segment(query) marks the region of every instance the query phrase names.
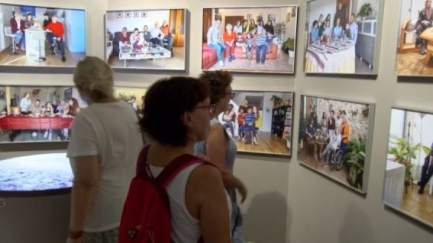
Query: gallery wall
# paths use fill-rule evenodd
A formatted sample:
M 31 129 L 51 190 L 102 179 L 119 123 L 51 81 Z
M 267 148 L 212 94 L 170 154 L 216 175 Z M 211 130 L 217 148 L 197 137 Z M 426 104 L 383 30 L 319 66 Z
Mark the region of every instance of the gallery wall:
M 236 74 L 233 86 L 233 90 L 278 91 L 296 91 L 294 117 L 299 115 L 300 94 L 307 94 L 359 101 L 376 103 L 376 115 L 374 123 L 373 149 L 371 159 L 368 194 L 363 197 L 299 165 L 295 152 L 291 159 L 246 155 L 238 155 L 235 166 L 235 174 L 244 181 L 249 191 L 247 200 L 241 207 L 244 217 L 246 240 L 258 243 L 280 243 L 284 242 L 297 243 L 364 243 L 411 242 L 416 239 L 417 243 L 431 242 L 432 233 L 414 222 L 390 210 L 384 208 L 382 198 L 390 115 L 390 107 L 395 106 L 415 107 L 429 110 L 431 102 L 431 90 L 429 84 L 409 83 L 397 83 L 397 78 L 394 72 L 399 24 L 399 5 L 392 1 L 386 1 L 383 16 L 386 27 L 382 36 L 382 47 L 376 50 L 380 52 L 379 73 L 377 79 L 366 79 L 362 77 L 306 76 L 303 71 L 304 55 L 300 54 L 296 57 L 296 75 L 274 75 Z M 236 3 L 229 0 L 211 0 L 204 2 L 200 0 L 166 0 L 163 4 L 159 2 L 139 2 L 131 0 L 79 0 L 60 3 L 54 0 L 41 0 L 37 1 L 23 0 L 19 3 L 61 7 L 83 8 L 87 9 L 87 45 L 89 55 L 104 57 L 104 44 L 103 16 L 107 10 L 154 8 L 186 8 L 190 11 L 188 66 L 186 74 L 195 76 L 201 73 L 201 49 L 193 47 L 201 47 L 202 9 L 206 7 L 254 6 L 296 4 L 300 5 L 298 28 L 297 53 L 304 53 L 306 1 L 273 0 L 266 2 L 259 0 L 244 1 Z M 72 85 L 72 74 L 52 74 L 0 73 L 0 84 L 55 85 Z M 126 86 L 147 87 L 159 78 L 179 73 L 120 73 L 116 73 L 116 86 Z M 65 200 L 61 199 L 58 203 L 57 209 L 62 208 L 62 214 L 57 219 L 62 222 L 52 226 L 55 232 L 63 232 L 67 220 Z M 25 149 L 35 150 L 50 149 L 50 144 L 30 144 Z M 15 210 L 14 217 L 20 218 L 29 214 Z M 297 137 L 298 119 L 294 118 L 294 137 Z M 0 221 L 0 229 L 8 222 Z M 296 151 L 297 143 L 293 143 L 293 151 Z M 3 2 L 14 3 L 14 0 L 3 0 Z M 0 219 L 5 215 L 0 209 Z M 0 146 L 0 151 L 7 149 Z

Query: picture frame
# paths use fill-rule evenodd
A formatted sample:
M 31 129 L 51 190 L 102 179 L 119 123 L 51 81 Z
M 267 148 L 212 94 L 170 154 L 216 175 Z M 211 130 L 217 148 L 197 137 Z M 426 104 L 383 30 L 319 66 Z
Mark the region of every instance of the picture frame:
M 399 19 L 398 23 L 397 52 L 395 67 L 395 72 L 398 77 L 433 77 L 433 67 L 431 64 L 431 41 L 433 41 L 433 36 L 431 36 L 431 28 L 427 27 L 433 23 L 428 19 L 426 24 L 422 23 L 422 19 L 420 19 L 420 15 L 424 13 L 427 7 L 425 1 L 417 1 L 399 0 Z M 428 80 L 426 81 L 430 83 L 432 81 Z
M 113 69 L 128 72 L 128 70 L 143 70 L 166 71 L 185 71 L 187 59 L 187 45 L 189 41 L 187 17 L 187 9 L 148 9 L 122 10 L 127 13 L 140 13 L 139 17 L 135 17 L 132 19 L 123 18 L 123 19 L 116 18 L 116 12 L 122 11 L 117 9 L 107 11 L 105 15 L 105 25 L 107 29 L 114 36 L 111 41 L 112 45 L 106 45 L 105 50 L 105 60 Z M 157 24 L 159 29 L 165 23 L 164 28 L 168 35 L 155 38 L 151 37 L 150 32 Z M 127 30 L 127 37 L 124 42 L 120 41 L 124 26 Z M 146 31 L 145 37 L 141 34 Z M 134 38 L 134 44 L 130 41 Z M 111 40 L 106 39 L 107 43 Z M 134 32 L 137 32 L 135 37 Z
M 89 105 L 81 98 L 77 89 L 71 86 L 55 86 L 33 85 L 0 85 L 0 94 L 4 95 L 0 97 L 0 126 L 2 133 L 0 133 L 0 145 L 7 144 L 48 143 L 69 142 L 70 130 L 74 121 L 73 114 L 67 112 L 69 105 L 83 109 Z M 114 86 L 114 94 L 117 99 L 122 100 L 129 103 L 136 112 L 141 116 L 144 103 L 144 98 L 147 88 L 137 87 Z M 28 101 L 26 96 L 28 93 Z M 52 106 L 52 110 L 48 108 Z
M 377 76 L 380 55 L 378 50 L 380 49 L 382 32 L 384 1 L 374 1 L 370 3 L 362 4 L 354 0 L 319 0 L 308 2 L 306 8 L 306 26 L 305 35 L 307 39 L 305 43 L 305 47 L 304 70 L 307 75 L 336 75 Z M 335 26 L 337 26 L 337 34 L 334 33 Z M 363 11 L 366 7 L 369 11 Z
M 375 103 L 363 102 L 312 95 L 301 95 L 298 137 L 298 160 L 301 165 L 343 186 L 363 195 L 367 195 L 368 179 L 371 158 Z
M 138 11 L 134 11 L 133 14 L 134 19 L 135 18 L 139 18 L 140 16 L 140 12 Z
M 430 127 L 430 121 L 433 121 L 433 111 L 429 110 L 416 109 L 411 107 L 393 106 L 391 110 L 388 142 L 387 151 L 386 163 L 384 175 L 384 187 L 382 196 L 384 205 L 401 213 L 416 221 L 433 229 L 433 219 L 426 217 L 427 203 L 433 194 L 433 180 L 430 178 L 433 172 L 433 166 L 429 167 L 430 159 L 430 155 L 433 155 L 431 135 L 433 131 Z
M 252 6 L 244 7 L 218 7 L 218 13 L 221 17 L 221 20 L 216 20 L 215 16 L 216 8 L 203 8 L 203 23 L 201 61 L 202 71 L 220 70 L 224 70 L 237 73 L 261 73 L 284 74 L 294 74 L 295 70 L 297 29 L 297 19 L 287 24 L 285 13 L 294 8 L 298 9 L 298 5 L 279 5 L 275 6 L 257 7 Z M 257 29 L 261 31 L 266 28 L 253 28 L 236 33 L 235 28 L 238 23 L 246 21 L 254 23 L 261 19 L 268 22 L 266 18 L 269 14 L 275 16 L 276 22 L 269 28 L 267 32 L 257 33 Z M 233 38 L 236 40 L 230 48 L 226 48 L 221 41 L 223 35 L 228 24 L 232 25 Z M 259 35 L 262 40 L 267 39 L 266 45 L 264 44 L 258 47 L 249 45 L 246 43 L 253 43 Z M 214 40 L 207 40 L 208 32 L 215 31 Z M 254 15 L 258 19 L 253 19 Z M 264 26 L 269 23 L 263 23 Z M 214 24 L 218 23 L 218 27 Z M 217 34 L 220 38 L 216 38 Z
M 256 154 L 276 156 L 291 157 L 292 153 L 293 120 L 294 98 L 294 92 L 290 91 L 260 91 L 238 90 L 233 92 L 230 102 L 226 111 L 218 115 L 217 119 L 222 125 L 228 136 L 234 139 L 239 153 Z
M 0 3 L 0 14 L 4 14 L 4 28 L 1 30 L 4 34 L 4 41 L 0 42 L 0 66 L 0 72 L 17 73 L 51 73 L 55 74 L 70 73 L 72 74 L 78 62 L 83 59 L 88 53 L 87 44 L 87 29 L 79 26 L 87 26 L 87 14 L 85 9 L 59 7 L 51 5 L 47 6 L 41 5 L 27 5 L 4 3 Z M 55 40 L 52 38 L 47 39 L 42 25 L 44 18 L 44 13 L 48 13 L 50 17 L 54 19 L 63 26 L 68 26 L 70 32 L 56 33 L 50 35 L 62 35 L 60 40 Z M 17 34 L 11 26 L 11 22 L 9 17 L 14 8 L 16 14 L 20 14 L 22 26 L 24 27 L 25 14 L 31 13 L 35 22 L 32 27 L 24 29 L 24 35 Z M 54 49 L 49 45 L 40 45 L 40 42 L 44 43 L 47 42 L 54 44 Z M 45 27 L 54 29 L 54 23 Z M 16 37 L 17 35 L 22 37 Z
M 118 11 L 120 12 L 117 12 L 117 17 L 119 18 L 123 18 L 124 15 L 122 11 Z
M 126 19 L 127 18 L 131 18 L 131 14 L 132 15 L 130 11 L 126 11 L 125 14 Z

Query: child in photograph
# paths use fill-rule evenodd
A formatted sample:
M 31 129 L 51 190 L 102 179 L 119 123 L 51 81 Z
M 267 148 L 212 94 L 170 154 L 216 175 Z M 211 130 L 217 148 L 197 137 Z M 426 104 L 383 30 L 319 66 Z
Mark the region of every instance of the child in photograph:
M 246 113 L 245 108 L 241 107 L 240 106 L 238 113 L 237 119 L 238 127 L 238 136 L 239 138 L 243 138 L 243 134 L 242 130 L 244 125 L 245 111 Z
M 144 45 L 144 38 L 140 34 L 138 28 L 135 28 L 133 33 L 131 34 L 130 38 L 130 42 L 134 50 L 136 50 L 140 51 L 141 49 Z
M 319 31 L 318 26 L 319 28 L 318 22 L 316 19 L 313 23 L 311 33 L 311 43 L 314 43 L 318 41 L 319 39 Z
M 252 51 L 254 44 L 254 40 L 251 33 L 248 33 L 245 41 L 246 43 L 247 52 L 246 55 L 247 59 L 251 60 L 252 58 Z
M 246 51 L 246 44 L 245 40 L 242 35 L 242 33 L 241 33 L 237 35 L 236 44 L 237 47 L 241 47 L 242 49 L 242 53 L 244 53 L 245 55 Z
M 243 26 L 241 25 L 241 21 L 237 21 L 237 22 L 236 26 L 234 26 L 233 30 L 237 36 L 238 35 L 239 35 L 243 33 Z
M 343 30 L 341 25 L 340 22 L 340 18 L 337 18 L 336 21 L 333 31 L 333 39 L 339 39 L 341 38 L 343 34 Z
M 266 38 L 267 52 L 265 53 L 270 53 L 271 51 L 272 46 L 273 44 L 274 36 L 269 32 L 265 30 L 266 32 Z
M 235 113 L 233 110 L 233 105 L 231 104 L 229 104 L 228 107 L 224 113 L 222 119 L 224 123 L 223 126 L 224 129 L 230 128 L 230 132 L 233 139 L 235 137 L 234 133 L 234 129 Z
M 229 54 L 228 61 L 231 62 L 234 60 L 235 60 L 234 52 L 235 48 L 235 44 L 234 43 L 236 38 L 236 34 L 232 31 L 233 26 L 231 24 L 227 24 L 226 26 L 226 30 L 223 35 L 224 43 L 226 47 L 226 48 L 229 52 Z
M 258 35 L 256 39 L 256 61 L 257 65 L 259 63 L 264 64 L 266 59 L 267 49 L 267 45 L 266 41 L 267 41 L 266 31 L 263 29 L 262 28 L 262 32 L 258 32 Z
M 242 131 L 246 136 L 246 140 L 245 143 L 251 143 L 251 138 L 252 140 L 251 133 L 252 133 L 254 137 L 256 133 L 255 124 L 256 120 L 256 116 L 253 111 L 253 107 L 248 107 L 248 110 L 244 118 L 244 125 Z

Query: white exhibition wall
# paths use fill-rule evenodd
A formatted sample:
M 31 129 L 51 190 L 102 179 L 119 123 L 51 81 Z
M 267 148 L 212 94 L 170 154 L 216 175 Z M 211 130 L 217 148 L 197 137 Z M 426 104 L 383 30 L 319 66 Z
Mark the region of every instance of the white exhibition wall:
M 303 71 L 304 55 L 297 55 L 296 75 L 255 75 L 241 74 L 235 75 L 233 90 L 278 91 L 276 92 L 295 91 L 294 130 L 293 137 L 298 137 L 300 95 L 305 94 L 376 103 L 372 155 L 370 169 L 368 195 L 363 197 L 299 165 L 296 153 L 291 159 L 245 155 L 238 155 L 235 167 L 235 174 L 245 182 L 249 190 L 248 199 L 241 207 L 244 217 L 246 240 L 258 243 L 392 243 L 405 243 L 410 242 L 431 243 L 432 233 L 396 213 L 384 208 L 382 198 L 391 107 L 399 106 L 429 109 L 431 101 L 431 84 L 397 83 L 395 73 L 395 64 L 398 30 L 400 26 L 399 5 L 394 1 L 386 1 L 384 13 L 385 32 L 382 36 L 380 52 L 379 73 L 378 78 L 371 80 L 359 78 L 337 78 L 332 76 L 314 77 L 306 76 Z M 203 8 L 299 4 L 298 25 L 298 52 L 303 54 L 306 12 L 306 0 L 271 0 L 265 2 L 261 0 L 238 1 L 224 0 L 174 0 L 137 2 L 132 0 L 81 0 L 61 2 L 54 0 L 20 0 L 20 4 L 83 8 L 87 9 L 88 53 L 104 58 L 104 15 L 107 10 L 144 9 L 149 8 L 156 9 L 169 7 L 174 8 L 187 8 L 190 13 L 190 35 L 189 62 L 187 74 L 195 76 L 201 72 L 201 40 Z M 0 73 L 0 84 L 55 85 L 63 84 L 72 86 L 72 75 L 64 74 L 57 75 L 20 73 L 14 74 Z M 160 74 L 148 73 L 144 74 L 120 73 L 116 75 L 117 85 L 126 87 L 130 86 L 147 87 L 157 79 L 173 73 L 164 72 Z M 0 208 L 0 228 L 7 226 L 12 227 L 4 216 L 12 215 L 9 210 L 15 210 L 13 216 L 19 218 L 29 217 L 28 213 L 18 211 L 22 207 L 23 206 Z M 65 210 L 58 215 L 59 224 L 49 224 L 41 217 L 40 224 L 50 225 L 50 231 L 65 232 L 67 214 Z M 10 230 L 10 234 L 23 234 L 34 237 L 34 232 L 23 232 L 17 221 L 13 221 L 17 227 Z M 27 149 L 37 150 L 50 148 L 49 144 L 30 144 Z M 58 202 L 60 207 L 67 207 L 63 199 Z M 28 204 L 29 209 L 35 208 L 38 204 Z M 298 144 L 293 143 L 293 151 L 297 151 Z M 17 3 L 13 0 L 2 0 L 7 3 Z M 37 202 L 42 201 L 36 198 L 29 201 Z

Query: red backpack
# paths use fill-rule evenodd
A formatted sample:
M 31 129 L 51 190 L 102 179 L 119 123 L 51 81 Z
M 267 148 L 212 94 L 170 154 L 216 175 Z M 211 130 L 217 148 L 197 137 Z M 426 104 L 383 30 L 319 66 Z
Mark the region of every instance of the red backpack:
M 136 176 L 131 182 L 128 194 L 124 206 L 119 228 L 118 239 L 118 243 L 171 243 L 171 215 L 168 195 L 165 189 L 168 184 L 184 169 L 193 164 L 198 163 L 214 165 L 197 157 L 187 154 L 180 156 L 174 160 L 167 166 L 163 170 L 155 179 L 151 174 L 149 165 L 146 160 L 148 151 L 150 146 L 146 146 L 140 153 L 137 163 L 137 172 Z M 198 242 L 203 242 L 202 237 Z

